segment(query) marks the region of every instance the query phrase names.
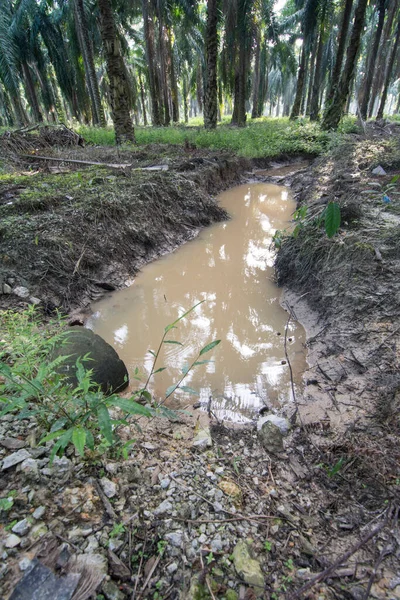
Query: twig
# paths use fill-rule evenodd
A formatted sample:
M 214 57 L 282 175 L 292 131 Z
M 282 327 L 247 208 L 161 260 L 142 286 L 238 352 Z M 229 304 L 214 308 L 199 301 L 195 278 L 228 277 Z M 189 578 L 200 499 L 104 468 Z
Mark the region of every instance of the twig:
M 101 485 L 98 479 L 94 479 L 96 490 L 99 496 L 103 503 L 105 509 L 107 513 L 111 518 L 111 519 L 116 520 L 117 516 L 111 504 L 101 488 Z
M 61 163 L 65 162 L 75 164 L 79 164 L 91 166 L 99 166 L 111 168 L 128 168 L 132 167 L 132 163 L 118 164 L 97 162 L 91 161 L 63 158 L 48 157 L 34 154 L 29 155 L 25 154 L 21 154 L 20 157 L 23 158 L 28 158 L 34 160 L 40 160 L 56 162 Z
M 162 555 L 160 554 L 155 561 L 150 571 L 139 594 L 139 599 L 145 590 L 151 578 L 161 559 Z
M 371 589 L 376 575 L 378 570 L 379 566 L 387 555 L 393 553 L 393 546 L 387 545 L 382 550 L 374 566 L 373 570 L 369 579 L 366 591 L 364 596 L 364 600 L 368 600 Z
M 291 420 L 292 424 L 295 424 L 296 416 L 299 415 L 300 424 L 303 429 L 304 427 L 299 410 L 299 407 L 295 391 L 293 375 L 293 372 L 287 349 L 287 337 L 289 324 L 294 314 L 292 309 L 290 305 L 286 302 L 286 306 L 288 310 L 289 314 L 288 320 L 287 320 L 285 328 L 284 343 L 284 350 L 286 359 L 289 369 L 291 386 L 292 394 L 295 406 L 295 410 L 292 416 L 291 415 Z
M 144 558 L 145 551 L 147 540 L 147 538 L 148 532 L 146 527 L 146 533 L 144 542 L 143 546 L 143 550 L 141 554 L 141 559 L 139 565 L 134 588 L 131 598 L 131 600 L 134 600 L 135 598 L 137 588 L 140 576 L 140 574 Z
M 392 511 L 391 506 L 387 512 L 385 518 L 380 525 L 373 530 L 367 535 L 363 537 L 344 554 L 326 569 L 314 577 L 307 583 L 303 585 L 300 589 L 287 597 L 287 600 L 299 600 L 303 594 L 310 589 L 317 583 L 325 579 L 343 563 L 347 560 L 369 541 L 375 537 L 387 524 Z

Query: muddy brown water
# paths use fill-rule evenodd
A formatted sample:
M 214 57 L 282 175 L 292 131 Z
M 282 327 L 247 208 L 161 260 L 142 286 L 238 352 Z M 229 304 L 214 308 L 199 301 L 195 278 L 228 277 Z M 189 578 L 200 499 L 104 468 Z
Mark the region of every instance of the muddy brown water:
M 163 397 L 168 387 L 180 380 L 182 368 L 193 361 L 204 346 L 213 340 L 222 339 L 218 347 L 201 358 L 213 360 L 190 371 L 183 384 L 198 391 L 199 397 L 195 398 L 185 391 L 175 391 L 174 406 L 186 406 L 199 400 L 204 408 L 212 397 L 211 408 L 218 417 L 241 423 L 253 417 L 263 405 L 279 408 L 292 400 L 289 368 L 285 361 L 284 336 L 288 315 L 279 302 L 281 291 L 274 283 L 272 236 L 276 230 L 288 228 L 295 205 L 287 188 L 272 184 L 252 183 L 239 186 L 221 194 L 218 201 L 233 216 L 230 221 L 216 224 L 200 232 L 199 236 L 170 254 L 144 267 L 130 287 L 113 293 L 92 306 L 93 313 L 86 325 L 114 346 L 120 356 L 125 362 L 132 377 L 137 367 L 145 381 L 154 359 L 149 350 L 156 351 L 166 326 L 201 300 L 206 300 L 168 334 L 168 339 L 182 344 L 164 344 L 157 366 L 167 368 L 153 377 L 149 390 L 159 399 Z M 295 386 L 299 388 L 302 372 L 305 368 L 305 332 L 298 323 L 289 322 L 287 348 L 294 374 Z M 131 389 L 138 388 L 141 384 L 132 378 Z

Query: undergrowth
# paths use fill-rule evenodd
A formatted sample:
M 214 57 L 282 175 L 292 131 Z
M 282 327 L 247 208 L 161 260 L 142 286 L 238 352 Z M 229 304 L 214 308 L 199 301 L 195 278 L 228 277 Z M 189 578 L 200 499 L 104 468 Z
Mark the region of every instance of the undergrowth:
M 317 155 L 321 153 L 340 138 L 342 134 L 354 132 L 355 128 L 355 119 L 350 117 L 344 119 L 337 133 L 330 133 L 322 131 L 318 123 L 312 123 L 306 119 L 291 121 L 287 118 L 263 118 L 250 121 L 246 127 L 242 128 L 233 127 L 227 124 L 219 125 L 215 131 L 207 131 L 201 126 L 197 126 L 198 120 L 194 121 L 197 125 L 165 127 L 135 127 L 136 139 L 139 146 L 150 144 L 194 145 L 199 148 L 207 148 L 214 151 L 218 150 L 229 151 L 248 158 L 266 158 L 286 154 L 306 154 Z M 81 126 L 78 131 L 87 141 L 97 145 L 115 145 L 114 132 L 112 128 L 98 128 Z
M 144 383 L 127 400 L 114 393 L 105 394 L 92 378 L 93 370 L 86 368 L 91 359 L 89 355 L 77 358 L 75 372 L 77 385 L 71 386 L 59 367 L 68 359 L 68 355 L 54 357 L 54 349 L 64 344 L 68 352 L 68 336 L 70 332 L 60 317 L 52 320 L 45 329 L 41 326 L 39 314 L 33 305 L 22 312 L 3 311 L 0 322 L 2 337 L 0 351 L 0 418 L 13 413 L 17 419 L 35 419 L 43 436 L 39 444 L 52 443 L 50 462 L 57 455 L 62 455 L 70 444 L 79 455 L 93 458 L 107 452 L 118 458 L 128 458 L 128 450 L 135 440 L 122 441 L 118 433 L 119 427 L 129 424 L 127 419 L 133 416 L 149 418 L 159 416 L 176 420 L 176 413 L 164 406 L 165 401 L 178 389 L 196 394 L 195 390 L 183 384 L 186 377 L 192 369 L 209 362 L 201 358 L 221 342 L 215 339 L 203 348 L 189 366 L 183 366 L 178 382 L 168 388 L 163 399 L 155 400 L 147 389 L 153 376 L 166 369 L 157 365 L 162 344 L 180 343 L 166 339 L 169 333 L 201 303 L 200 302 L 166 326 L 157 351 L 150 351 L 154 358 L 152 368 Z M 137 369 L 134 378 L 141 383 L 141 378 Z M 135 420 L 132 424 L 141 429 Z

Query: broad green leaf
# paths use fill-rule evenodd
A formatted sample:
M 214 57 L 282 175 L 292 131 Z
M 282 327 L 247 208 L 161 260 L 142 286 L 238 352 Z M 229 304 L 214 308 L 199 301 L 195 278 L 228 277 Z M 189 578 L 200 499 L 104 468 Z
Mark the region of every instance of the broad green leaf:
M 190 367 L 189 365 L 185 365 L 183 366 L 181 371 L 183 375 L 186 375 L 189 371 Z
M 114 400 L 113 405 L 118 407 L 130 414 L 142 415 L 148 417 L 153 416 L 153 411 L 147 407 L 144 406 L 132 400 L 121 398 Z
M 59 430 L 64 427 L 67 421 L 67 418 L 65 417 L 61 417 L 54 422 L 51 427 L 50 432 L 55 432 Z
M 199 395 L 199 393 L 194 389 L 188 386 L 179 386 L 179 389 L 190 394 L 195 395 Z
M 44 437 L 39 441 L 39 445 L 60 437 L 65 433 L 66 433 L 66 430 L 60 429 L 56 431 L 50 433 Z
M 89 449 L 93 451 L 95 447 L 95 443 L 93 435 L 91 431 L 87 429 L 86 430 L 86 443 Z
M 113 443 L 113 438 L 111 422 L 108 410 L 106 405 L 103 403 L 98 406 L 97 411 L 98 421 L 100 430 L 105 439 L 111 444 Z
M 196 308 L 206 300 L 202 300 L 197 303 L 177 319 L 171 324 L 166 326 L 165 329 L 165 333 L 166 333 L 172 329 L 175 328 L 175 325 L 189 314 Z
M 76 449 L 78 453 L 82 456 L 84 455 L 84 449 L 86 441 L 86 431 L 79 427 L 77 427 L 73 429 L 72 438 L 72 442 Z
M 70 441 L 72 436 L 73 428 L 71 428 L 65 432 L 58 440 L 53 447 L 50 456 L 50 467 L 52 464 L 55 456 L 60 449 L 64 450 L 67 446 Z
M 150 392 L 144 389 L 143 391 L 142 389 L 141 395 L 140 393 L 141 398 L 145 398 L 147 401 L 151 403 L 152 401 L 152 397 Z
M 157 411 L 160 415 L 169 419 L 173 421 L 175 421 L 179 419 L 177 412 L 170 409 L 162 405 L 157 410 Z
M 164 340 L 163 343 L 168 344 L 174 344 L 178 345 L 183 346 L 183 344 L 181 342 L 172 340 Z
M 197 366 L 200 365 L 215 362 L 211 360 L 200 360 L 202 361 L 197 361 L 193 363 L 193 366 Z
M 208 352 L 218 345 L 221 341 L 222 340 L 216 340 L 208 344 L 200 351 L 199 356 L 200 356 Z
M 341 220 L 341 215 L 340 206 L 335 202 L 329 202 L 326 208 L 325 217 L 325 230 L 328 238 L 332 238 L 337 232 L 340 226 Z

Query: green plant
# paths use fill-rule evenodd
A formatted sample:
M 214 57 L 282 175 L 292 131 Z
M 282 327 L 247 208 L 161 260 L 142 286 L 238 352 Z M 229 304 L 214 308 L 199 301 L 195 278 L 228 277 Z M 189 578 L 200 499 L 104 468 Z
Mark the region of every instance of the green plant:
M 159 540 L 157 543 L 157 550 L 158 554 L 162 556 L 163 555 L 168 544 L 168 542 L 164 540 Z
M 109 537 L 112 538 L 117 537 L 123 533 L 125 532 L 125 528 L 123 524 L 121 523 L 115 523 L 112 529 L 109 534 Z
M 6 311 L 1 314 L 2 347 L 0 354 L 0 373 L 5 380 L 0 385 L 0 402 L 3 406 L 0 417 L 10 413 L 16 413 L 19 419 L 35 418 L 40 427 L 47 432 L 39 443 L 54 442 L 50 456 L 51 463 L 57 454 L 62 455 L 71 443 L 79 455 L 84 456 L 86 450 L 103 453 L 111 450 L 117 456 L 127 458 L 129 448 L 135 440 L 121 441 L 117 429 L 122 425 L 128 425 L 127 418 L 134 415 L 149 418 L 157 415 L 175 419 L 176 413 L 162 405 L 177 389 L 193 392 L 195 391 L 181 384 L 192 368 L 210 361 L 198 359 L 219 344 L 220 340 L 212 342 L 204 347 L 190 366 L 184 367 L 179 381 L 168 389 L 162 402 L 151 407 L 152 397 L 147 388 L 152 376 L 165 368 L 155 368 L 162 344 L 174 342 L 165 338 L 178 322 L 194 310 L 198 303 L 165 328 L 164 334 L 154 358 L 153 366 L 144 387 L 134 391 L 130 399 L 122 398 L 115 394 L 106 396 L 92 380 L 92 371 L 83 366 L 90 359 L 89 355 L 76 360 L 76 377 L 78 384 L 74 389 L 57 370 L 68 357 L 60 357 L 51 361 L 51 353 L 55 346 L 66 342 L 64 322 L 59 318 L 49 324 L 47 329 L 41 327 L 39 317 L 33 306 L 21 313 Z M 115 409 L 119 409 L 121 416 L 116 416 Z M 145 407 L 138 400 L 148 402 Z
M 12 507 L 14 503 L 12 497 L 8 496 L 9 497 L 1 498 L 0 499 L 0 511 L 4 511 L 5 512 L 9 511 Z
M 212 552 L 210 552 L 206 557 L 207 566 L 208 565 L 210 565 L 214 560 L 214 556 Z
M 264 542 L 264 550 L 268 552 L 270 552 L 272 549 L 272 543 L 270 541 L 266 540 Z
M 329 478 L 333 478 L 336 474 L 338 474 L 342 467 L 344 463 L 344 459 L 342 456 L 335 464 L 332 468 L 328 467 L 326 467 L 327 473 Z
M 335 202 L 330 201 L 328 204 L 323 213 L 323 218 L 325 226 L 325 230 L 328 237 L 329 238 L 333 237 L 339 229 L 341 222 L 341 215 L 340 206 Z

